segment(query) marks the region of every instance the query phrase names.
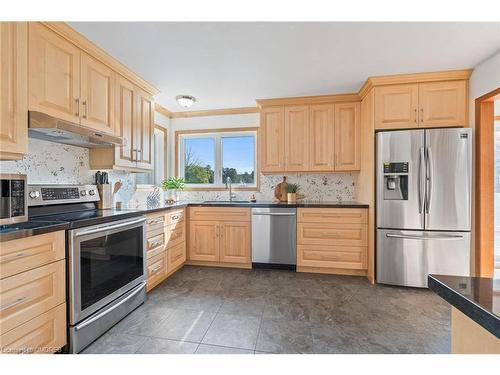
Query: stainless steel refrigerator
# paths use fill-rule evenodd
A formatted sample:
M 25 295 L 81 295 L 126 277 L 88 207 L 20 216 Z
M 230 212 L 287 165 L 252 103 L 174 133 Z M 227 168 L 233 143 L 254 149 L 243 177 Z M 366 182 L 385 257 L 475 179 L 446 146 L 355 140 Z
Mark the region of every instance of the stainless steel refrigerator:
M 472 177 L 471 134 L 470 129 L 456 128 L 442 129 L 390 131 L 377 133 L 377 202 L 376 206 L 377 220 L 376 277 L 379 283 L 417 287 L 427 287 L 427 274 L 470 275 L 471 181 Z

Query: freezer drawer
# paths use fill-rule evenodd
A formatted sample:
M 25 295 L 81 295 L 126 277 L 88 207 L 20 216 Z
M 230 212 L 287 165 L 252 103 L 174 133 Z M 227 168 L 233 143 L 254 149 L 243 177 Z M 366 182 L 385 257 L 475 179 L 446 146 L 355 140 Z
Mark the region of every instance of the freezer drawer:
M 377 229 L 377 283 L 417 287 L 427 287 L 427 274 L 440 274 L 466 276 L 470 275 L 470 232 L 405 231 Z

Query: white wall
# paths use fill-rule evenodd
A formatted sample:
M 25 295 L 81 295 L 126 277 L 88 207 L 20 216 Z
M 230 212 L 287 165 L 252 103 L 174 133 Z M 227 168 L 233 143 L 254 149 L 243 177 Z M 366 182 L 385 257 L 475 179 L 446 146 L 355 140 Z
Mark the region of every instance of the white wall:
M 473 133 L 473 140 L 475 140 L 475 101 L 477 98 L 500 87 L 500 50 L 498 52 L 475 67 L 469 81 L 469 123 Z M 471 254 L 471 260 L 472 274 L 474 274 L 475 264 L 475 248 L 474 250 L 475 238 L 475 169 L 473 173 L 472 210 L 472 217 Z M 473 143 L 473 167 L 475 164 L 475 141 Z

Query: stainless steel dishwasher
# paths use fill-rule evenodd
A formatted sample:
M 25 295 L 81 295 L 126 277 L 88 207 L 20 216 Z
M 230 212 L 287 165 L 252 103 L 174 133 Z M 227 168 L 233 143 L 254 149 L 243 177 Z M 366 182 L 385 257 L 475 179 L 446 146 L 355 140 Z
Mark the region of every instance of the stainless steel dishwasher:
M 259 268 L 271 268 L 296 269 L 296 208 L 277 208 L 252 208 L 252 262 L 254 267 Z

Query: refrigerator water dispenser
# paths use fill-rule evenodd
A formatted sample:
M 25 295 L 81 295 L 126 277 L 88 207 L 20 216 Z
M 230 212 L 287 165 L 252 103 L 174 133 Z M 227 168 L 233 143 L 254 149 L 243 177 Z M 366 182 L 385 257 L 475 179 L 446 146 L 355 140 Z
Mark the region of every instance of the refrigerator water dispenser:
M 384 200 L 408 200 L 408 163 L 396 163 L 384 162 L 384 187 L 383 194 Z

